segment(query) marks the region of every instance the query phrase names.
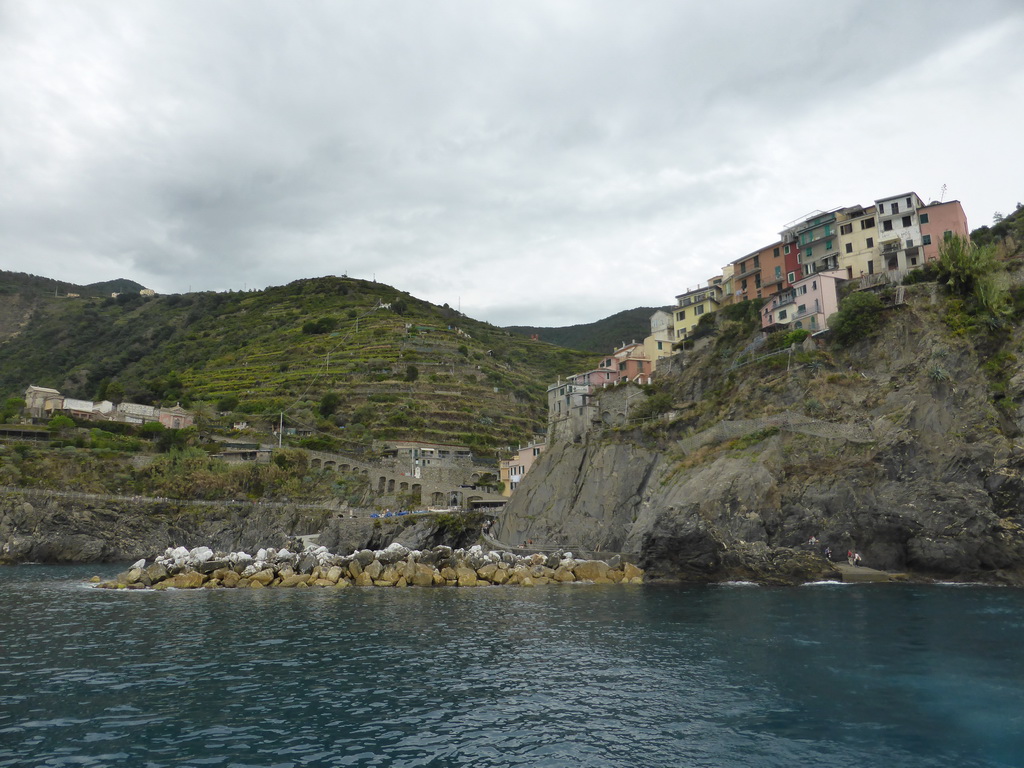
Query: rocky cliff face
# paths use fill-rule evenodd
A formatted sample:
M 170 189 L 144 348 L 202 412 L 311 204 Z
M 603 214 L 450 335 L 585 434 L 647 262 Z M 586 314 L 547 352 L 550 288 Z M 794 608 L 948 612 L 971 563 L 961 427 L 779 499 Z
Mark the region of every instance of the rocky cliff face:
M 1016 442 L 1024 412 L 1024 373 L 1008 350 L 1020 346 L 1019 329 L 995 339 L 952 334 L 942 320 L 943 303 L 928 286 L 912 297 L 910 305 L 890 312 L 883 333 L 848 350 L 820 349 L 732 370 L 720 344 L 687 359 L 683 373 L 661 383 L 678 402 L 675 421 L 652 429 L 592 431 L 580 442 L 552 446 L 521 483 L 496 534 L 504 541 L 635 552 L 649 576 L 695 580 L 753 578 L 765 581 L 797 582 L 814 578 L 828 567 L 819 554 L 828 545 L 839 559 L 850 549 L 861 552 L 865 565 L 927 576 L 985 579 L 1024 583 L 1024 447 Z
M 382 549 L 396 542 L 417 550 L 442 545 L 465 547 L 477 541 L 482 521 L 481 515 L 408 517 L 373 520 L 364 514 L 355 517 L 297 507 L 240 503 L 181 504 L 170 502 L 85 500 L 41 493 L 0 492 L 0 564 L 29 562 L 66 563 L 116 562 L 150 558 L 170 547 L 208 546 L 221 551 L 255 551 L 261 547 L 290 545 L 302 549 L 294 540 L 307 536 L 318 536 L 318 543 L 340 553 L 361 549 Z

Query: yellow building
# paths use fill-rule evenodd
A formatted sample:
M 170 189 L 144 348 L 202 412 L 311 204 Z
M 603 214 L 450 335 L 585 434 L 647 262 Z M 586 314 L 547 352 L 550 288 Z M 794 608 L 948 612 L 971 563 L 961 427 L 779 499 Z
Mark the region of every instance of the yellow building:
M 643 343 L 646 357 L 650 362 L 652 373 L 657 367 L 657 361 L 661 358 L 672 355 L 675 338 L 674 320 L 672 312 L 664 310 L 658 310 L 650 317 L 651 334 L 645 338 Z
M 677 342 L 690 336 L 704 315 L 715 313 L 721 304 L 722 290 L 720 285 L 713 284 L 695 288 L 676 296 L 677 306 L 674 310 L 674 329 Z
M 839 237 L 839 245 L 837 261 L 838 268 L 846 271 L 848 278 L 854 278 L 881 271 L 878 242 L 877 211 L 875 206 L 855 206 L 842 209 L 836 213 Z

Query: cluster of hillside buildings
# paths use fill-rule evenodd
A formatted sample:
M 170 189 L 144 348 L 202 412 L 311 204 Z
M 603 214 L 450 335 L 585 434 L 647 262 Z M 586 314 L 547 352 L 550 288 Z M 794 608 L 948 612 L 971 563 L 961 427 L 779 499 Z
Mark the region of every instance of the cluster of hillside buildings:
M 49 418 L 62 414 L 78 420 L 119 422 L 133 424 L 159 423 L 170 429 L 178 429 L 192 426 L 194 422 L 192 414 L 179 405 L 167 408 L 124 402 L 116 404 L 107 400 L 97 402 L 64 397 L 59 390 L 31 385 L 25 391 L 25 409 L 31 418 Z
M 857 205 L 812 212 L 784 225 L 775 240 L 725 265 L 721 273 L 676 296 L 676 305 L 655 312 L 650 319 L 650 335 L 642 341 L 622 345 L 594 369 L 578 373 L 548 386 L 549 439 L 581 433 L 597 415 L 591 396 L 598 391 L 623 382 L 648 383 L 660 360 L 675 353 L 688 339 L 693 338 L 702 319 L 731 304 L 752 300 L 760 303 L 761 326 L 763 331 L 805 329 L 814 334 L 828 330 L 827 319 L 838 310 L 838 286 L 845 281 L 859 278 L 865 286 L 899 281 L 907 272 L 939 258 L 940 242 L 955 235 L 969 237 L 967 219 L 959 201 L 924 203 L 916 193 L 908 192 L 877 199 L 872 206 Z

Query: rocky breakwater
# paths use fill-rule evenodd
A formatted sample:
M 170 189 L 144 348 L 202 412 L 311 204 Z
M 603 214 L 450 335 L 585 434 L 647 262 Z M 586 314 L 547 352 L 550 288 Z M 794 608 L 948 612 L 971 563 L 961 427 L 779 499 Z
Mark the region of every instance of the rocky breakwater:
M 253 555 L 244 552 L 216 553 L 208 547 L 168 549 L 151 563 L 141 560 L 109 582 L 94 579 L 97 587 L 110 589 L 287 588 L 371 586 L 400 588 L 407 587 L 514 585 L 526 587 L 577 582 L 604 584 L 638 584 L 643 582 L 643 570 L 631 564 L 618 561 L 578 560 L 569 552 L 520 556 L 506 551 L 485 551 L 478 545 L 465 550 L 441 546 L 425 550 L 411 550 L 397 543 L 382 550 L 358 550 L 349 555 L 332 554 L 324 547 L 308 547 L 300 553 L 284 549 L 262 548 Z

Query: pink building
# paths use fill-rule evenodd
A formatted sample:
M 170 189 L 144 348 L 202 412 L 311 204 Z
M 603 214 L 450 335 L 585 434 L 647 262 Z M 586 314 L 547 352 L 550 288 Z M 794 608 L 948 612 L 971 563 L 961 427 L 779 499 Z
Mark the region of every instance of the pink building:
M 519 448 L 514 458 L 500 462 L 500 478 L 504 484 L 503 496 L 509 496 L 515 490 L 518 484 L 533 465 L 537 458 L 543 451 L 546 446 L 543 441 L 535 441 L 524 447 Z
M 600 369 L 609 371 L 616 375 L 616 380 L 627 380 L 641 383 L 648 380 L 653 369 L 645 347 L 643 343 L 638 343 L 634 341 L 615 350 L 610 357 L 601 362 Z
M 925 263 L 939 259 L 939 247 L 943 239 L 955 235 L 969 237 L 968 223 L 965 214 L 959 201 L 954 200 L 949 202 L 939 203 L 933 203 L 918 210 Z
M 815 273 L 794 283 L 791 288 L 778 294 L 770 299 L 761 310 L 762 330 L 803 329 L 816 333 L 827 329 L 827 319 L 838 310 L 837 285 L 847 278 L 846 270 L 834 270 L 826 272 Z

